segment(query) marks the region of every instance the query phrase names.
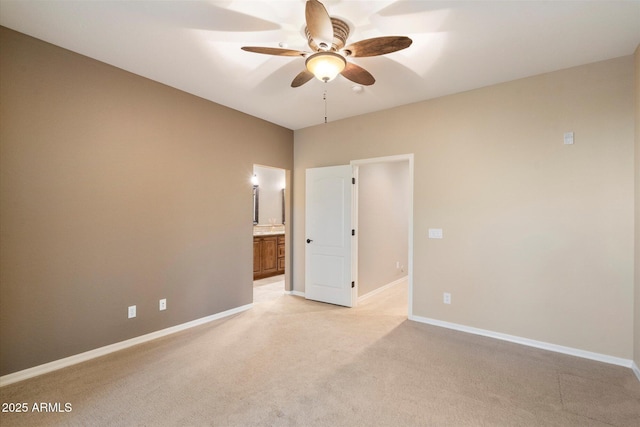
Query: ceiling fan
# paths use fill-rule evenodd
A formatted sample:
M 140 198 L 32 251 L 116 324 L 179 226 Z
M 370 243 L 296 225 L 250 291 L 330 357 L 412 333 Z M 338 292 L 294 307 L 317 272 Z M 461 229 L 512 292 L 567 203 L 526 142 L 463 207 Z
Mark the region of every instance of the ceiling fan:
M 364 40 L 344 46 L 350 32 L 349 25 L 342 20 L 330 16 L 322 3 L 317 0 L 307 0 L 305 8 L 306 27 L 305 31 L 309 46 L 313 52 L 308 52 L 283 48 L 258 47 L 246 46 L 241 49 L 250 52 L 280 56 L 304 57 L 306 68 L 293 79 L 290 87 L 299 87 L 315 77 L 324 82 L 328 82 L 340 74 L 350 80 L 361 85 L 372 85 L 376 79 L 365 69 L 353 63 L 347 61 L 347 57 L 368 57 L 382 55 L 405 49 L 411 45 L 412 41 L 409 37 L 401 36 L 392 36 L 378 37 Z

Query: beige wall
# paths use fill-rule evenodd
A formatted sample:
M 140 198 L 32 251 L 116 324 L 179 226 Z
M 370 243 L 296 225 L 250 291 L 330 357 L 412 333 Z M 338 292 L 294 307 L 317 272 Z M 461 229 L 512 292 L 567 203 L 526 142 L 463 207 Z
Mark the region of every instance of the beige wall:
M 294 133 L 294 235 L 304 235 L 304 169 L 346 163 L 353 160 L 414 152 L 414 287 L 413 314 L 516 336 L 629 359 L 633 353 L 633 275 L 634 169 L 633 58 L 629 56 L 551 73 L 300 130 Z M 294 290 L 304 291 L 304 246 L 300 238 L 294 241 Z M 443 228 L 443 240 L 427 240 L 429 227 Z M 562 145 L 564 131 L 575 131 L 575 146 Z M 442 292 L 451 292 L 453 304 L 443 305 Z
M 358 295 L 362 296 L 407 275 L 408 255 L 409 178 L 409 161 L 395 161 L 391 162 L 370 163 L 359 165 L 358 170 L 358 222 L 357 226 L 358 242 Z M 401 268 L 395 267 L 399 261 Z
M 0 151 L 0 375 L 6 374 L 251 303 L 252 299 L 252 196 L 250 179 L 254 162 L 292 170 L 292 140 L 291 131 L 14 32 L 0 28 L 0 94 L 1 103 Z M 137 304 L 138 318 L 127 320 L 127 306 Z M 168 298 L 168 310 L 158 312 L 158 299 Z
M 640 368 L 640 44 L 635 52 L 634 56 L 635 106 L 635 251 L 634 255 L 635 265 L 634 308 L 635 308 L 634 339 L 635 346 L 634 351 L 634 360 L 636 365 Z

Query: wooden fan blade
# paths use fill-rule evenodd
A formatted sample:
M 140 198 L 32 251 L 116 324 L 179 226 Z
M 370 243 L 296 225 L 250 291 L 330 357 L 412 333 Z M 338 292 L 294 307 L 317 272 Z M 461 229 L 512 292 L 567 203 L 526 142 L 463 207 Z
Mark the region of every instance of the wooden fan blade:
M 306 52 L 296 50 L 277 48 L 261 47 L 257 47 L 245 46 L 240 49 L 250 52 L 264 54 L 280 56 L 304 56 Z
M 390 53 L 404 49 L 408 47 L 412 44 L 412 40 L 410 38 L 403 36 L 386 36 L 363 40 L 349 45 L 344 48 L 345 53 L 349 56 L 358 57 L 366 57 L 382 55 Z
M 323 48 L 328 48 L 332 46 L 334 32 L 333 31 L 333 25 L 326 9 L 322 3 L 316 0 L 307 0 L 305 9 L 306 25 L 310 35 L 317 45 Z
M 346 68 L 340 73 L 345 77 L 350 80 L 356 83 L 367 86 L 375 83 L 375 78 L 367 71 L 363 68 L 355 64 L 351 63 L 347 63 Z
M 310 80 L 314 77 L 314 75 L 306 69 L 305 69 L 297 75 L 294 79 L 291 84 L 291 87 L 298 87 L 304 84 Z

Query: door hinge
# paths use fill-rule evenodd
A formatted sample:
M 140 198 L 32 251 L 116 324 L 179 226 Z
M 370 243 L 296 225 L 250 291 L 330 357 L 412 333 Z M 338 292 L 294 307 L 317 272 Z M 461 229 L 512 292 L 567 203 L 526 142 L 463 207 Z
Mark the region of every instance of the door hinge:
M 355 283 L 353 280 L 351 284 L 352 286 L 350 287 L 355 288 Z
M 352 177 L 352 184 L 355 184 L 356 182 L 356 181 L 355 177 Z
M 350 235 L 355 236 L 355 229 L 352 229 L 352 234 Z

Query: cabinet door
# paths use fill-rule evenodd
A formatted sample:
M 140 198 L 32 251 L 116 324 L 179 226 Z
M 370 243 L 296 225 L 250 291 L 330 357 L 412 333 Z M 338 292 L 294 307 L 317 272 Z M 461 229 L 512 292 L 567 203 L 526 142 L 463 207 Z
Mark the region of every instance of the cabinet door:
M 277 262 L 277 237 L 265 237 L 262 241 L 261 249 L 262 273 L 265 274 L 276 272 L 278 267 Z
M 279 236 L 278 239 L 278 272 L 280 273 L 284 273 L 285 267 L 285 241 L 283 236 Z

